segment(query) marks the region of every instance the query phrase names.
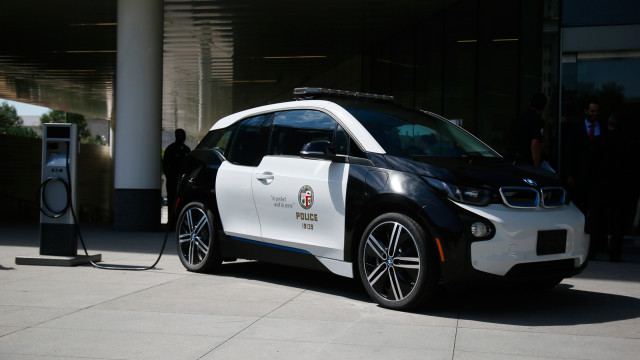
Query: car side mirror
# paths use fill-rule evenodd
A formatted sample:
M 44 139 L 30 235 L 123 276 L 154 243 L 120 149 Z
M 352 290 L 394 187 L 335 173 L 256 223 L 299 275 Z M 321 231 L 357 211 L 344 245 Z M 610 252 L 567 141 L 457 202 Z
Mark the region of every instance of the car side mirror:
M 334 147 L 329 141 L 323 140 L 318 141 L 313 141 L 305 144 L 300 152 L 300 157 L 308 159 L 316 159 L 329 160 L 335 162 L 339 162 L 343 163 L 346 162 L 347 156 L 336 155 Z

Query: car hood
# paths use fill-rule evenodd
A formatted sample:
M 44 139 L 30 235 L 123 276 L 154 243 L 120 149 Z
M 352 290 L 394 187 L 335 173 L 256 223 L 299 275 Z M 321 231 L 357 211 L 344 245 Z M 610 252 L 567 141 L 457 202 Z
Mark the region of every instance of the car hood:
M 559 178 L 555 173 L 528 165 L 516 165 L 501 158 L 473 157 L 459 157 L 455 158 L 447 157 L 403 157 L 386 155 L 385 157 L 395 170 L 413 173 L 460 185 L 498 189 L 503 186 L 532 186 L 525 179 L 533 180 L 538 187 L 562 186 Z

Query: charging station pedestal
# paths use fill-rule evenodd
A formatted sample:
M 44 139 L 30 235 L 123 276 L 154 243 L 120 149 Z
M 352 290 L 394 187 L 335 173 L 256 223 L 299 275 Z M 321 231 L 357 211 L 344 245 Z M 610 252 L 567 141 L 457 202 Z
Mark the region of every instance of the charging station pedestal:
M 77 256 L 78 231 L 72 211 L 76 210 L 77 190 L 77 170 L 78 136 L 76 124 L 56 123 L 48 123 L 43 126 L 42 174 L 40 192 L 40 257 L 22 257 L 16 258 L 16 264 L 23 265 L 38 265 L 71 266 L 89 263 L 89 259 L 96 262 L 101 260 L 101 255 Z

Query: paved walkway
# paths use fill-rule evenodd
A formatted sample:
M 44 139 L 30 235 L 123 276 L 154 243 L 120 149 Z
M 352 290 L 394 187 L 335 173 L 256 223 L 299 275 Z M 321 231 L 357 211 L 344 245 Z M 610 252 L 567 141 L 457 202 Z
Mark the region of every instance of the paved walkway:
M 501 287 L 448 290 L 431 312 L 405 313 L 383 309 L 372 303 L 357 282 L 330 274 L 252 262 L 227 263 L 220 275 L 203 275 L 186 272 L 175 255 L 175 246 L 171 241 L 156 270 L 138 272 L 100 270 L 88 266 L 54 267 L 14 265 L 16 256 L 37 256 L 39 234 L 37 224 L 0 224 L 0 359 L 368 359 L 598 359 L 637 359 L 640 352 L 640 253 L 625 254 L 623 263 L 593 261 L 582 275 L 565 281 L 554 290 L 536 294 L 515 292 Z M 163 233 L 138 233 L 116 232 L 106 228 L 90 227 L 83 230 L 91 253 L 101 253 L 104 263 L 142 265 L 153 264 L 163 238 Z

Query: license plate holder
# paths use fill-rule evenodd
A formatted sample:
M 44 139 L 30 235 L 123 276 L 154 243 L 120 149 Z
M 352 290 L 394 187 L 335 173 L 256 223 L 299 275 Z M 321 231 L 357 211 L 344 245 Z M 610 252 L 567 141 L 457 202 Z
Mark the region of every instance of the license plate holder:
M 567 232 L 566 228 L 561 230 L 550 230 L 538 231 L 537 240 L 537 244 L 536 249 L 537 255 L 541 255 L 560 254 L 566 252 Z

